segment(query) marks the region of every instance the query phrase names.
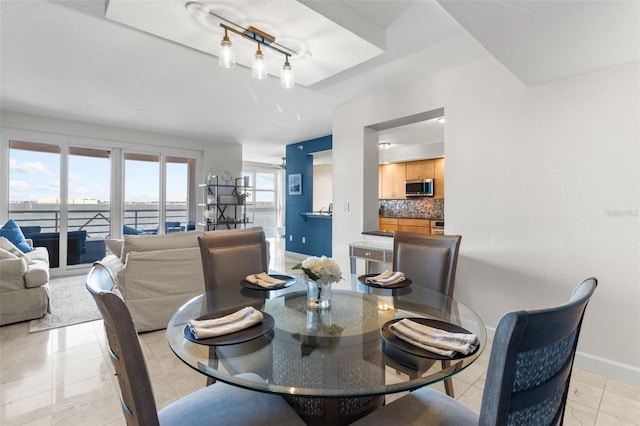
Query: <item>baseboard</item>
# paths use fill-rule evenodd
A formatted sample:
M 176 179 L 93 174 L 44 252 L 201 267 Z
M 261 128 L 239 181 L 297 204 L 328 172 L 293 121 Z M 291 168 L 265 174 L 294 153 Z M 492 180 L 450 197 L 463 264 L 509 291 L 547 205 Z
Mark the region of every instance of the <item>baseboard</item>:
M 624 383 L 634 386 L 640 387 L 640 368 L 632 365 L 620 363 L 619 362 L 578 351 L 575 358 L 574 363 L 574 367 Z M 487 340 L 493 340 L 495 333 L 495 328 L 487 327 Z
M 291 257 L 297 259 L 301 259 L 303 260 L 310 256 L 310 255 L 303 254 L 295 252 L 287 251 L 284 252 L 285 256 Z
M 621 382 L 640 388 L 640 368 L 627 364 L 620 363 L 615 361 L 578 351 L 575 358 L 574 365 L 575 367 Z

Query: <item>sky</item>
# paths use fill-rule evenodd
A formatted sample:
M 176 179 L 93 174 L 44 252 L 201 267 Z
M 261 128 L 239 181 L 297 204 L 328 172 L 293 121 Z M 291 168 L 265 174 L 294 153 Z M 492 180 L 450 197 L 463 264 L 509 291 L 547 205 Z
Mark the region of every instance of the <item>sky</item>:
M 59 198 L 60 184 L 60 154 L 11 149 L 10 154 L 10 201 L 35 201 L 54 200 Z M 80 157 L 71 155 L 69 159 L 69 198 L 74 200 L 95 199 L 101 202 L 108 202 L 110 197 L 110 160 L 105 158 Z M 157 201 L 159 197 L 158 163 L 127 160 L 125 170 L 125 200 L 134 202 Z M 167 168 L 167 200 L 186 202 L 187 194 L 187 164 L 168 163 Z

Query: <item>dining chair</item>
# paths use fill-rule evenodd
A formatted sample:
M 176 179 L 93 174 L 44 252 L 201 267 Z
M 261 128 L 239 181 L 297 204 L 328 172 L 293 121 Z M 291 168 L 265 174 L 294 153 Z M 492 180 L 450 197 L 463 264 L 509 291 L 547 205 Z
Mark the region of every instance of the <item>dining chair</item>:
M 435 235 L 423 234 L 400 231 L 395 231 L 393 242 L 393 271 L 403 271 L 406 276 L 411 278 L 415 285 L 420 285 L 452 297 L 453 295 L 459 248 L 462 236 L 456 235 Z
M 158 411 L 145 360 L 136 330 L 128 310 L 122 299 L 114 290 L 114 282 L 106 268 L 99 264 L 95 264 L 87 276 L 86 287 L 93 297 L 102 316 L 106 333 L 109 354 L 117 376 L 121 394 L 121 406 L 127 425 L 131 426 L 178 425 L 193 426 L 238 424 L 249 425 L 260 425 L 305 424 L 292 408 L 278 395 L 256 392 L 221 383 L 205 387 L 178 400 Z M 258 375 L 251 373 L 240 375 L 250 380 L 260 380 Z
M 262 227 L 254 227 L 230 230 L 219 230 L 207 232 L 204 236 L 198 237 L 204 275 L 205 291 L 212 291 L 219 286 L 235 286 L 239 288 L 243 279 L 248 275 L 264 272 L 268 272 L 269 258 L 269 247 Z M 264 374 L 270 374 L 270 356 L 267 350 L 267 345 L 261 339 L 256 339 L 237 346 L 213 346 L 209 348 L 211 363 L 216 366 L 219 359 L 226 360 L 234 358 L 240 359 L 239 365 L 224 360 L 226 369 L 231 372 L 249 368 L 253 371 L 258 371 Z M 240 291 L 236 296 L 239 304 L 245 305 L 250 304 L 259 310 L 263 299 L 257 298 L 246 300 Z M 212 298 L 207 298 L 209 311 L 217 310 L 216 300 Z M 207 378 L 207 386 L 216 382 L 213 378 Z
M 413 281 L 414 285 L 424 286 L 453 298 L 453 296 L 458 254 L 462 236 L 456 235 L 434 235 L 397 231 L 394 234 L 393 247 L 393 270 L 402 272 Z M 387 363 L 393 368 L 408 375 L 412 378 L 421 377 L 436 361 L 415 356 L 399 350 L 391 345 L 385 345 L 385 353 L 387 357 Z M 449 396 L 454 397 L 453 381 L 447 378 L 444 382 L 446 391 Z M 442 360 L 442 369 L 449 368 L 450 360 Z
M 238 285 L 247 275 L 264 272 L 268 272 L 269 260 L 269 249 L 264 232 L 260 226 L 246 229 L 211 231 L 198 238 L 202 260 L 206 291 L 211 291 L 220 285 Z
M 568 303 L 560 306 L 541 310 L 509 312 L 502 317 L 497 326 L 490 357 L 479 416 L 459 402 L 434 389 L 422 388 L 403 397 L 365 417 L 355 424 L 370 425 L 400 424 L 405 425 L 531 425 L 555 425 L 562 424 L 577 344 L 585 309 L 597 285 L 596 278 L 588 278 L 576 287 Z

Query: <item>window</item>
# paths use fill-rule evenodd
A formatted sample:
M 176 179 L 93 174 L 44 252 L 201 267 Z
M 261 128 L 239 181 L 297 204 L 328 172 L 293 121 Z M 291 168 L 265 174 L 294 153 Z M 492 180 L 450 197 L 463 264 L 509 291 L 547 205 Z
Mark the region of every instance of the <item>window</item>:
M 270 238 L 277 235 L 278 219 L 278 201 L 279 175 L 278 170 L 246 170 L 241 174 L 249 180 L 249 185 L 252 189 L 247 198 L 247 213 L 249 220 L 255 226 L 262 226 L 266 237 Z
M 28 239 L 34 233 L 40 234 L 34 244 L 47 247 L 50 255 L 50 266 L 62 270 L 89 265 L 105 256 L 104 238 L 119 237 L 126 231 L 124 225 L 135 232 L 156 233 L 183 231 L 195 228 L 196 206 L 196 184 L 197 166 L 202 153 L 151 146 L 156 152 L 144 152 L 151 147 L 132 144 L 113 143 L 111 147 L 103 141 L 38 133 L 33 139 L 42 141 L 28 142 L 8 139 L 9 166 L 9 191 L 0 193 L 3 202 L 8 201 L 7 214 L 21 226 Z

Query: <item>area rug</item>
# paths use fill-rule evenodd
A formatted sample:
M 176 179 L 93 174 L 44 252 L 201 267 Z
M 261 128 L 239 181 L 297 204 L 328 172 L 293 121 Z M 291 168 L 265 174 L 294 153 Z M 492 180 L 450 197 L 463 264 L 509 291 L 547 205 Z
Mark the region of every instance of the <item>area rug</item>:
M 51 314 L 46 314 L 43 318 L 30 321 L 29 329 L 29 333 L 52 329 L 95 320 L 102 318 L 92 297 L 85 287 L 86 278 L 86 274 L 82 275 L 55 278 L 51 279 L 49 284 L 51 301 Z

